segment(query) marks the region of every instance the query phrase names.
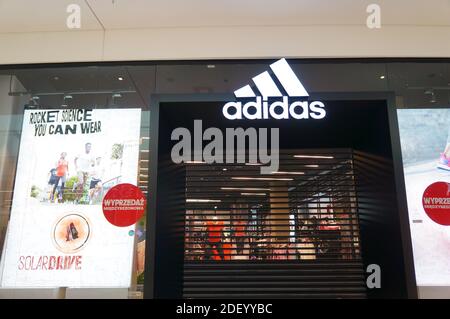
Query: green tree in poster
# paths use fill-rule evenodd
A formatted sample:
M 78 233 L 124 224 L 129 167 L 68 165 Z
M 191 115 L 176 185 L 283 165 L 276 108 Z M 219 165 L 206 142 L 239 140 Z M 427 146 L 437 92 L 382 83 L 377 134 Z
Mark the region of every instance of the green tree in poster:
M 74 184 L 77 183 L 78 179 L 77 176 L 72 176 L 66 181 L 65 186 L 65 190 L 63 196 L 63 201 L 66 202 L 74 202 L 76 198 L 76 191 L 72 190 L 74 189 Z
M 31 194 L 29 195 L 33 198 L 37 198 L 39 194 L 39 191 L 36 185 L 32 185 L 31 190 Z

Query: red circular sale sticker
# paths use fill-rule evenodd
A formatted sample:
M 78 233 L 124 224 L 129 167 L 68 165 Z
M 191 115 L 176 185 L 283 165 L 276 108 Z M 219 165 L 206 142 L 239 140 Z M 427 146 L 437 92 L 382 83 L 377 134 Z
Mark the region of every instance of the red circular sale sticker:
M 422 201 L 424 209 L 428 216 L 435 222 L 441 225 L 450 225 L 450 184 L 445 182 L 437 182 L 428 186 L 424 191 Z
M 119 184 L 109 190 L 104 197 L 102 205 L 105 218 L 112 224 L 119 227 L 124 227 L 133 225 L 143 216 L 146 204 L 146 200 L 141 190 L 137 186 L 130 184 Z

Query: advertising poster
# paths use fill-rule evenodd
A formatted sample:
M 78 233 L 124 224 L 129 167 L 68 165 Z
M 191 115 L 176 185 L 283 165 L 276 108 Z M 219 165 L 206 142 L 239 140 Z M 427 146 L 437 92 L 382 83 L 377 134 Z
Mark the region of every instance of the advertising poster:
M 421 286 L 450 286 L 450 109 L 403 109 L 398 111 L 398 117 L 408 206 L 417 284 Z
M 25 110 L 11 213 L 2 261 L 1 287 L 130 287 L 132 273 L 135 225 L 115 225 L 107 219 L 102 206 L 105 195 L 114 187 L 137 184 L 141 114 L 140 109 L 100 109 L 88 110 L 82 109 L 66 110 Z M 111 201 L 111 206 L 117 202 Z

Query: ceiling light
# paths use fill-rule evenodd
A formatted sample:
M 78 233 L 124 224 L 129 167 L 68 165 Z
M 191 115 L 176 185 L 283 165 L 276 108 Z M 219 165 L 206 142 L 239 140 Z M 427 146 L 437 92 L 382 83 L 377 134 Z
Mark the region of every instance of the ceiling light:
M 386 76 L 382 75 L 381 74 L 380 79 L 385 79 L 385 77 Z
M 270 191 L 270 189 L 268 188 L 251 188 L 245 187 L 241 188 L 237 187 L 221 187 L 221 190 L 230 190 L 235 191 L 233 190 L 240 191 Z
M 281 174 L 296 175 L 302 175 L 306 174 L 304 172 L 286 171 L 273 171 L 275 172 L 271 172 L 271 174 Z
M 204 199 L 186 199 L 186 202 L 191 202 L 204 203 L 217 202 L 221 202 L 221 200 Z
M 335 157 L 331 156 L 327 156 L 315 155 L 294 155 L 294 158 L 305 158 L 322 159 L 332 159 Z
M 435 94 L 433 93 L 430 98 L 430 103 L 435 103 L 436 101 Z
M 206 164 L 206 162 L 202 161 L 187 161 L 184 163 L 189 164 Z
M 123 81 L 124 79 L 124 78 L 120 76 L 117 78 L 119 81 Z
M 53 80 L 58 81 L 60 78 L 58 76 L 54 76 L 53 79 Z
M 216 66 L 213 64 L 208 64 L 207 67 L 209 69 L 214 69 Z
M 226 171 L 227 171 L 227 168 L 224 168 L 221 170 Z
M 316 165 L 312 164 L 313 165 L 303 165 L 306 167 L 314 168 L 318 168 L 319 166 L 320 165 Z
M 425 91 L 424 94 L 429 95 L 430 95 L 430 101 L 428 102 L 432 103 L 435 103 L 436 101 L 435 94 L 433 89 L 429 89 Z
M 123 96 L 119 93 L 113 93 L 112 97 L 113 99 L 116 98 L 120 98 Z
M 266 193 L 241 193 L 241 195 L 246 196 L 266 196 Z
M 294 179 L 290 178 L 274 178 L 256 177 L 233 177 L 230 179 L 235 180 L 253 180 L 270 181 L 291 181 Z

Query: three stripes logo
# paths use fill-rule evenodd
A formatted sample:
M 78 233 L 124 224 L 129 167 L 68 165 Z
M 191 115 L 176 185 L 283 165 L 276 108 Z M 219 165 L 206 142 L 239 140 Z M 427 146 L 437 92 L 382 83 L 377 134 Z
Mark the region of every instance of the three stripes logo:
M 310 102 L 300 99 L 309 97 L 308 93 L 285 59 L 283 58 L 270 65 L 273 75 L 266 71 L 252 78 L 255 87 L 247 85 L 239 89 L 234 92 L 236 98 L 247 101 L 244 105 L 241 101 L 229 102 L 223 106 L 223 115 L 228 119 L 233 120 L 246 118 L 250 120 L 269 119 L 287 119 L 291 118 L 298 119 L 321 119 L 326 116 L 325 105 L 319 101 Z M 255 92 L 255 88 L 259 92 L 259 96 Z

